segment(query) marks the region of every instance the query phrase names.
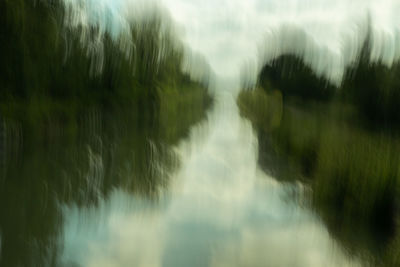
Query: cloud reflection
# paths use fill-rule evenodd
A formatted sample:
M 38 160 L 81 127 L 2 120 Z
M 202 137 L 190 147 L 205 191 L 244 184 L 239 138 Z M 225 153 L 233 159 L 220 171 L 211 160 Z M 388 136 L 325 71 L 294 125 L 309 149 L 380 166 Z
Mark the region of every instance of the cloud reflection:
M 182 168 L 175 176 L 171 191 L 167 192 L 155 203 L 116 190 L 109 199 L 101 203 L 98 208 L 82 209 L 72 208 L 66 209 L 65 215 L 66 219 L 64 261 L 84 266 L 257 266 L 302 266 L 357 266 L 333 241 L 321 222 L 309 211 L 301 206 L 296 199 L 301 198 L 304 188 L 300 184 L 288 185 L 282 184 L 263 173 L 257 166 L 257 142 L 250 124 L 239 116 L 234 98 L 229 92 L 230 88 L 220 88 L 215 109 L 208 120 L 194 128 L 188 140 L 181 143 L 177 148 L 177 153 L 182 157 Z M 292 198 L 295 192 L 300 193 L 298 198 Z M 208 137 L 203 140 L 204 132 Z

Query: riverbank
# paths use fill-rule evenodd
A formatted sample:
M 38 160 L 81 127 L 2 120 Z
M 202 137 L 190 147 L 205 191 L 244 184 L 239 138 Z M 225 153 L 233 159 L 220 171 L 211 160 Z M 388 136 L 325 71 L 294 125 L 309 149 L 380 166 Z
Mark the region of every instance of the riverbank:
M 0 266 L 54 266 L 59 249 L 57 240 L 63 228 L 63 208 L 67 205 L 75 205 L 79 207 L 94 207 L 118 188 L 152 202 L 156 202 L 162 190 L 169 187 L 171 174 L 179 165 L 179 160 L 171 148 L 188 135 L 189 129 L 206 117 L 206 113 L 212 104 L 212 97 L 209 91 L 207 77 L 190 78 L 190 74 L 183 71 L 183 45 L 172 35 L 169 22 L 157 11 L 142 21 L 131 22 L 129 30 L 118 36 L 114 35 L 95 25 L 82 25 L 73 27 L 68 22 L 68 13 L 62 1 L 5 0 L 0 2 L 0 100 Z M 203 72 L 209 75 L 210 69 Z
M 283 102 L 278 91 L 268 93 L 261 89 L 253 91 L 242 91 L 237 99 L 242 115 L 251 121 L 258 134 L 259 140 L 259 162 L 267 172 L 272 172 L 279 180 L 293 182 L 299 180 L 312 187 L 312 199 L 313 207 L 326 223 L 328 227 L 344 246 L 358 253 L 369 253 L 379 257 L 384 257 L 383 262 L 388 260 L 383 256 L 396 240 L 395 236 L 399 228 L 400 158 L 398 152 L 400 148 L 400 136 L 385 131 L 379 132 L 364 128 L 354 120 L 355 115 L 353 107 L 337 103 L 324 103 L 300 101 L 288 98 Z

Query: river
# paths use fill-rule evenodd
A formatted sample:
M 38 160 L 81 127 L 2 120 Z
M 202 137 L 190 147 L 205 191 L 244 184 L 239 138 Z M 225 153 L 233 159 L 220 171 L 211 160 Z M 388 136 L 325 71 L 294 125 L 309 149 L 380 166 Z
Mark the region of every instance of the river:
M 174 149 L 181 161 L 179 169 L 173 172 L 168 190 L 162 190 L 156 201 L 150 200 L 117 188 L 107 198 L 101 199 L 100 204 L 94 207 L 79 208 L 75 205 L 64 206 L 64 216 L 66 220 L 63 230 L 61 262 L 67 266 L 145 266 L 306 266 L 359 266 L 334 241 L 321 221 L 308 207 L 306 194 L 307 188 L 300 183 L 282 183 L 264 173 L 257 165 L 257 139 L 249 121 L 240 117 L 235 99 L 235 90 L 231 90 L 231 84 L 222 82 L 217 91 L 215 104 L 207 119 L 192 128 L 189 137 L 177 145 Z
M 74 0 L 46 1 L 17 0 L 0 2 L 0 75 L 0 267 L 41 266 L 79 267 L 154 266 L 173 267 L 200 266 L 291 266 L 308 267 L 331 266 L 399 266 L 400 177 L 399 104 L 400 32 L 397 17 L 400 9 L 399 0 L 375 1 L 319 1 L 201 0 Z

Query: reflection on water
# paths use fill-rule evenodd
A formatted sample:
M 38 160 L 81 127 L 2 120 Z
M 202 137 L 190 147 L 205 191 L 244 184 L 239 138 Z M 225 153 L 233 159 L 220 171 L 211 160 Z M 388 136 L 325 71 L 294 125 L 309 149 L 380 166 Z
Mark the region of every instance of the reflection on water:
M 115 186 L 109 194 L 101 197 L 98 204 L 94 206 L 81 206 L 73 202 L 63 206 L 64 227 L 55 242 L 60 252 L 57 262 L 63 266 L 358 266 L 356 262 L 348 257 L 345 252 L 333 242 L 324 226 L 309 209 L 306 195 L 307 189 L 299 183 L 283 184 L 262 172 L 257 165 L 257 141 L 249 121 L 240 118 L 233 94 L 224 88 L 220 88 L 213 111 L 206 120 L 193 128 L 189 138 L 177 145 L 176 152 L 181 161 L 181 166 L 171 178 L 168 189 L 162 187 L 156 200 L 144 196 L 120 186 Z
M 396 48 L 400 38 L 389 11 L 399 9 L 392 0 L 379 9 L 372 3 L 347 7 L 339 0 L 329 9 L 313 0 L 307 6 L 291 1 L 271 9 L 258 1 L 246 1 L 244 5 L 219 3 L 225 10 L 221 13 L 213 1 L 199 5 L 178 0 L 155 1 L 149 4 L 145 1 L 24 0 L 0 1 L 0 74 L 0 266 L 348 266 L 375 265 L 396 266 L 400 258 L 399 212 L 400 142 L 391 125 L 400 122 L 398 80 L 400 50 Z M 215 79 L 211 66 L 220 74 L 233 75 L 239 68 L 238 63 L 249 56 L 241 73 L 242 87 L 255 90 L 243 91 L 238 101 L 241 111 L 249 120 L 241 118 L 235 100 L 238 88 L 224 82 L 213 88 Z M 216 90 L 216 104 L 205 120 L 204 115 L 211 102 L 205 86 Z M 168 13 L 158 4 L 163 2 L 174 10 L 170 13 L 183 24 L 176 26 Z M 185 28 L 188 37 L 183 43 L 179 39 Z M 269 31 L 260 43 L 259 35 Z M 255 42 L 260 44 L 257 57 Z
M 333 238 L 350 254 L 361 258 L 366 266 L 397 266 L 399 261 L 398 252 L 399 186 L 399 136 L 394 125 L 390 130 L 382 127 L 377 129 L 371 121 L 367 122 L 354 106 L 339 100 L 328 102 L 308 100 L 293 96 L 293 92 L 288 93 L 287 79 L 281 80 L 287 84 L 278 88 L 282 90 L 273 90 L 269 87 L 241 92 L 238 99 L 241 114 L 250 120 L 257 133 L 259 154 L 258 161 L 261 168 L 281 182 L 292 183 L 300 181 L 308 185 L 311 206 L 322 220 Z M 292 75 L 292 79 L 300 77 L 299 71 Z M 293 88 L 302 83 L 293 83 Z
M 87 211 L 85 215 L 93 214 L 94 221 L 101 221 L 102 216 L 97 214 L 96 207 L 102 208 L 118 191 L 123 190 L 128 194 L 149 203 L 156 202 L 169 185 L 171 172 L 178 167 L 178 160 L 171 148 L 179 139 L 187 135 L 188 128 L 203 118 L 205 109 L 209 106 L 211 100 L 203 88 L 192 88 L 186 93 L 182 93 L 179 97 L 174 94 L 166 95 L 162 94 L 159 111 L 162 116 L 154 115 L 152 110 L 141 110 L 139 117 L 136 109 L 131 107 L 123 108 L 102 109 L 98 107 L 88 108 L 79 115 L 76 121 L 76 126 L 68 124 L 61 125 L 48 119 L 47 125 L 37 125 L 31 128 L 23 123 L 8 118 L 1 121 L 0 136 L 0 160 L 2 168 L 0 175 L 0 266 L 58 266 L 68 239 L 63 237 L 64 226 L 72 216 L 65 212 L 68 207 Z M 33 131 L 40 131 L 43 135 L 32 135 Z M 178 116 L 182 109 L 186 111 L 184 115 Z

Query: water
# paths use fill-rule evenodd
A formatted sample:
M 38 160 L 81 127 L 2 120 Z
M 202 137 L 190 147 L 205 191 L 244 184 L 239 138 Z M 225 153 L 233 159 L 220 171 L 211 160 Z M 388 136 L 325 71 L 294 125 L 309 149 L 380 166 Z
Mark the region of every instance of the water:
M 342 0 L 329 5 L 318 0 L 301 1 L 238 1 L 124 0 L 87 0 L 41 1 L 19 0 L 0 2 L 1 39 L 0 94 L 0 266 L 378 266 L 395 266 L 399 261 L 399 156 L 400 142 L 394 124 L 398 118 L 396 109 L 399 98 L 397 78 L 400 34 L 396 12 L 400 7 L 395 0 L 356 2 L 351 5 Z
M 171 181 L 168 189 L 162 190 L 155 201 L 117 187 L 106 197 L 102 198 L 96 206 L 82 207 L 72 204 L 63 206 L 64 227 L 57 238 L 63 248 L 58 260 L 66 266 L 283 266 L 360 266 L 333 241 L 323 224 L 308 208 L 306 194 L 307 188 L 300 183 L 281 183 L 261 171 L 257 164 L 257 140 L 249 121 L 240 117 L 235 102 L 235 95 L 228 85 L 220 85 L 214 108 L 206 120 L 195 126 L 191 131 L 189 138 L 183 141 L 174 149 L 181 161 L 181 167 L 172 174 Z

